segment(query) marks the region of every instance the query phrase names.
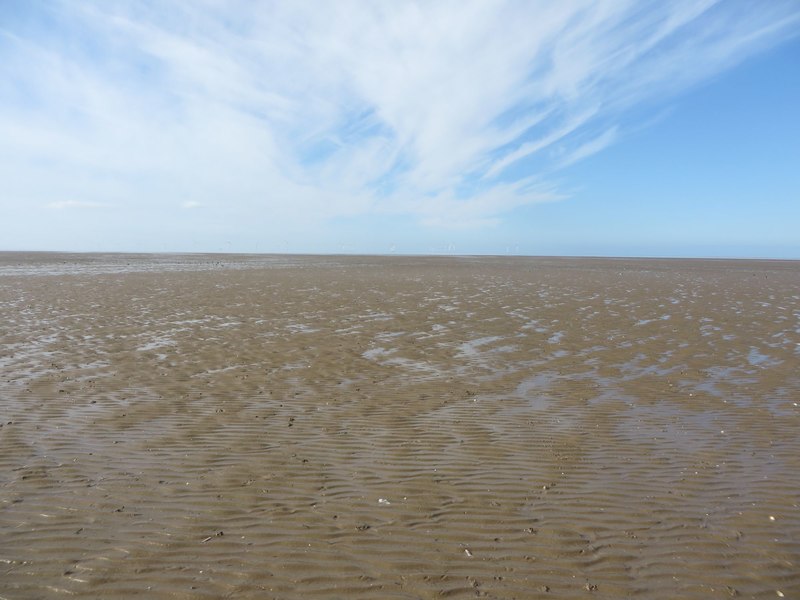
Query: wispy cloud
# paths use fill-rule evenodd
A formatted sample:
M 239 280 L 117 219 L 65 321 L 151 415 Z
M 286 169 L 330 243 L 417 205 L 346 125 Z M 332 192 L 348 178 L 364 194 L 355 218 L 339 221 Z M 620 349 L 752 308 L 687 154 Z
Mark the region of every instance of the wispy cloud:
M 563 168 L 599 152 L 614 143 L 617 138 L 618 128 L 613 126 L 594 138 L 582 144 L 571 150 L 569 154 L 556 163 L 559 168 Z
M 174 197 L 192 197 L 181 208 L 233 206 L 231 219 L 269 213 L 271 222 L 372 213 L 410 215 L 429 225 L 490 225 L 515 208 L 564 196 L 543 180 L 617 141 L 630 126 L 628 111 L 644 101 L 662 103 L 693 85 L 797 33 L 800 7 L 793 1 L 761 3 L 700 1 L 634 2 L 611 0 L 596 2 L 411 2 L 259 3 L 60 2 L 32 5 L 29 10 L 52 13 L 0 23 L 0 163 L 9 199 L 60 208 L 96 208 L 113 203 L 150 216 L 174 204 Z M 65 194 L 77 200 L 52 201 Z

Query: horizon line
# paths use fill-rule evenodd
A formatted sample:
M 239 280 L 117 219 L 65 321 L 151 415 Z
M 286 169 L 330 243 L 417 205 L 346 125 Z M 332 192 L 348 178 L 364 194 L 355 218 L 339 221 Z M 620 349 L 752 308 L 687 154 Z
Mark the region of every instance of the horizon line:
M 792 258 L 782 257 L 736 256 L 687 256 L 665 255 L 626 255 L 604 254 L 525 254 L 517 253 L 509 254 L 487 253 L 446 253 L 412 252 L 406 253 L 396 252 L 390 253 L 368 252 L 286 252 L 276 251 L 268 252 L 198 251 L 137 251 L 115 250 L 111 251 L 97 250 L 0 250 L 0 254 L 98 255 L 145 256 L 246 256 L 250 257 L 261 256 L 310 257 L 419 258 L 491 258 L 554 259 L 611 260 L 718 261 L 758 261 L 781 262 L 800 262 L 800 256 Z

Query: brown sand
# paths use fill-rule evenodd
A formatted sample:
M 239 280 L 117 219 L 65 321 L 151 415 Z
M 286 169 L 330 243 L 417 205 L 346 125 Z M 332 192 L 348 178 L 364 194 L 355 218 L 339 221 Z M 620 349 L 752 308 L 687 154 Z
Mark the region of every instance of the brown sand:
M 402 258 L 42 255 L 0 254 L 0 597 L 167 598 L 621 598 L 800 597 L 800 262 L 464 258 Z

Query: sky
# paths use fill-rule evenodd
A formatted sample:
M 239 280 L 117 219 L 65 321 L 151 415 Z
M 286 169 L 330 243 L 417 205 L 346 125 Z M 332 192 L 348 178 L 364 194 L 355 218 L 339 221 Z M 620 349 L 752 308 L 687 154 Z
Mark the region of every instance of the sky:
M 504 1 L 498 0 L 329 2 L 0 0 L 0 250 L 175 252 L 242 252 L 754 257 L 800 258 L 800 1 Z

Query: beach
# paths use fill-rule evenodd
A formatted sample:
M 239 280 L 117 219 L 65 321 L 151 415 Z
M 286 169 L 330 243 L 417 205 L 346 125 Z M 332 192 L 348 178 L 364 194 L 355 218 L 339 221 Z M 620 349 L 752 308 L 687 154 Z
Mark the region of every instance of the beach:
M 800 583 L 800 261 L 473 257 L 216 255 L 135 255 L 0 253 L 0 598 L 262 598 L 799 598 Z

